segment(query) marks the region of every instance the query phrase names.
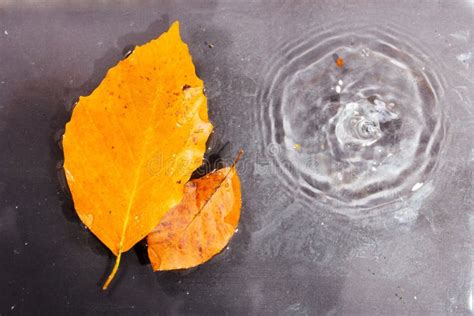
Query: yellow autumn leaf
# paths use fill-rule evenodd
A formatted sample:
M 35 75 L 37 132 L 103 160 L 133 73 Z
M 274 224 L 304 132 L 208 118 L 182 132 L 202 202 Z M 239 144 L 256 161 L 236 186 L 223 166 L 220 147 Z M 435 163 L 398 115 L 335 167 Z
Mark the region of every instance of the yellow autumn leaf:
M 194 66 L 186 44 L 180 38 L 178 22 L 175 22 L 166 33 L 144 45 L 136 47 L 132 54 L 109 70 L 102 82 L 89 96 L 81 97 L 76 105 L 63 137 L 64 168 L 76 211 L 82 221 L 117 257 L 114 269 L 104 285 L 105 290 L 116 273 L 122 253 L 130 249 L 156 226 L 165 213 L 180 202 L 183 196 L 183 189 L 191 174 L 202 162 L 206 141 L 212 129 L 207 113 L 207 100 L 203 93 L 203 82 L 196 76 Z

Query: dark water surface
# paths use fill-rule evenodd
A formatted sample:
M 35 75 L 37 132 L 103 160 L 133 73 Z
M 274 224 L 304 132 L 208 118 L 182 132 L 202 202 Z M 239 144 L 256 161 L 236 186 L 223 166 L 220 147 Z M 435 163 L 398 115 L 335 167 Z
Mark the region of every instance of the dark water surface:
M 48 4 L 7 2 L 0 4 L 0 220 L 0 315 L 60 312 L 78 314 L 113 313 L 266 314 L 303 315 L 326 314 L 470 314 L 472 310 L 474 217 L 473 213 L 474 127 L 474 2 L 467 1 L 298 1 L 129 1 L 73 4 L 56 0 Z M 134 47 L 158 36 L 177 18 L 181 21 L 182 37 L 189 45 L 199 76 L 204 80 L 215 134 L 209 142 L 208 158 L 231 161 L 240 147 L 246 151 L 238 166 L 243 186 L 243 207 L 239 229 L 226 250 L 199 268 L 181 272 L 153 273 L 145 260 L 143 244 L 125 254 L 116 280 L 110 291 L 103 293 L 99 286 L 113 265 L 113 255 L 80 223 L 64 185 L 59 140 L 77 97 L 91 93 L 109 69 Z

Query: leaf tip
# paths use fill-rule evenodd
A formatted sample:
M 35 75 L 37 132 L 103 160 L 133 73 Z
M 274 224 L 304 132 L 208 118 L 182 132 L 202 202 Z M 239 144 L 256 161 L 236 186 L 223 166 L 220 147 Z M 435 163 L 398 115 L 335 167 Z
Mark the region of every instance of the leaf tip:
M 180 25 L 179 20 L 175 20 L 177 21 L 174 21 L 171 25 L 169 29 L 169 32 L 174 33 L 172 32 L 177 32 L 179 34 L 180 29 Z

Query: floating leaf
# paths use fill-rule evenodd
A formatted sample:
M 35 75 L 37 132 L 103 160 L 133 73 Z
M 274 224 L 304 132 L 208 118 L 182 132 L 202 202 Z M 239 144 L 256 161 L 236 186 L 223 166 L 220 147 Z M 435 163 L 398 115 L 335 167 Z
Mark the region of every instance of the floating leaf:
M 102 82 L 91 95 L 80 98 L 66 127 L 63 142 L 65 160 L 64 168 L 76 211 L 83 222 L 117 257 L 115 267 L 104 285 L 106 289 L 116 272 L 122 255 L 144 237 L 158 224 L 164 213 L 179 203 L 183 196 L 183 189 L 191 174 L 202 162 L 206 141 L 212 129 L 207 113 L 207 100 L 203 93 L 203 82 L 196 76 L 194 66 L 186 44 L 182 42 L 179 33 L 179 25 L 176 21 L 165 34 L 145 45 L 137 47 L 129 57 L 110 69 Z
M 240 183 L 236 170 L 233 166 L 218 170 L 201 178 L 188 182 L 184 189 L 184 196 L 182 202 L 166 213 L 159 224 L 147 237 L 149 257 L 154 271 L 181 269 L 193 267 L 205 262 L 221 251 L 225 247 L 236 230 L 240 215 L 241 200 Z

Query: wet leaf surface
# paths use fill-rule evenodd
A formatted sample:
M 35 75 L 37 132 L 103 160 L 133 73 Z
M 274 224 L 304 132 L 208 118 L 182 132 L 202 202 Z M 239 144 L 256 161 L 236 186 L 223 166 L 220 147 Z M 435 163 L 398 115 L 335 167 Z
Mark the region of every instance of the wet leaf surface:
M 239 222 L 241 202 L 240 181 L 236 169 L 232 166 L 215 171 L 201 178 L 193 180 L 187 183 L 184 189 L 184 197 L 181 203 L 166 213 L 157 227 L 147 237 L 149 257 L 154 271 L 182 269 L 193 267 L 208 261 L 225 247 L 234 233 Z

